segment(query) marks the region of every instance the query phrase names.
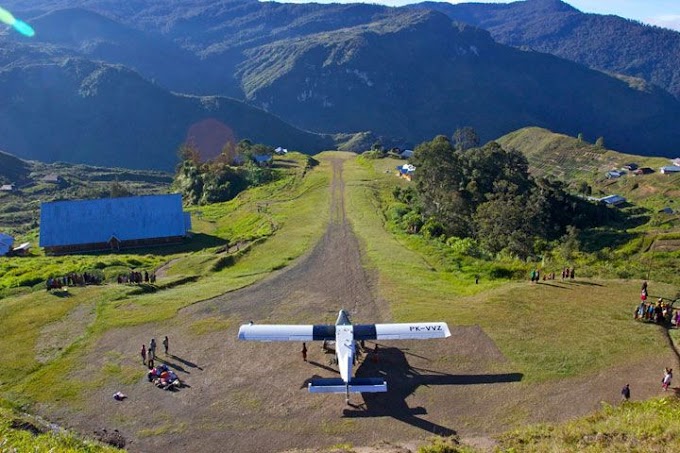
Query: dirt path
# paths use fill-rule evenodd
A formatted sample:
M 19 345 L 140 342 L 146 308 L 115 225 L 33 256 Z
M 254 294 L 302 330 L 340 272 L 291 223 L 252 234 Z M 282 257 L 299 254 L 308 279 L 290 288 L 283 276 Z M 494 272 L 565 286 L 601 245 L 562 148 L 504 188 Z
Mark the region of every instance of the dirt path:
M 82 411 L 45 411 L 56 421 L 86 433 L 104 428 L 119 429 L 130 442 L 130 451 L 226 451 L 255 452 L 321 448 L 342 443 L 368 447 L 381 441 L 412 442 L 435 434 L 483 437 L 529 421 L 559 421 L 598 409 L 600 401 L 617 402 L 620 376 L 625 376 L 635 390 L 634 399 L 646 398 L 659 390 L 647 382 L 649 376 L 655 377 L 671 355 L 662 353 L 639 364 L 605 371 L 592 376 L 528 386 L 480 327 L 452 327 L 452 338 L 440 341 L 383 343 L 377 361 L 369 354 L 356 371 L 357 376 L 382 376 L 388 381 L 389 393 L 354 395 L 348 408 L 340 395 L 311 395 L 305 390 L 308 378 L 338 376 L 337 371 L 318 344 L 309 345 L 309 363 L 301 361 L 299 343 L 246 343 L 236 341 L 237 326 L 248 321 L 286 323 L 333 323 L 340 308 L 351 310 L 355 322 L 368 323 L 390 321 L 389 304 L 376 298 L 369 274 L 363 269 L 358 241 L 345 217 L 342 160 L 333 160 L 331 220 L 324 236 L 310 253 L 291 266 L 252 286 L 189 307 L 168 323 L 110 331 L 91 349 L 83 374 L 103 368 L 112 350 L 131 357 L 124 365 L 138 366 L 136 352 L 143 342 L 169 334 L 171 355 L 158 354 L 160 359 L 176 370 L 189 386 L 175 393 L 160 391 L 144 380 L 126 385 L 109 384 L 91 394 Z M 119 389 L 130 397 L 122 403 L 114 401 L 110 396 Z

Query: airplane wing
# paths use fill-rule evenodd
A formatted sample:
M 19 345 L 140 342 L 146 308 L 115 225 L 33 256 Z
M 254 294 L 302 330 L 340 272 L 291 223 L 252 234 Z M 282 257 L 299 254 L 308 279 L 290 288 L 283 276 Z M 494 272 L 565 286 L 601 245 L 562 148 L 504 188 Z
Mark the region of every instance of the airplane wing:
M 326 340 L 331 341 L 335 340 L 335 325 L 268 325 L 246 324 L 240 327 L 238 335 L 239 340 L 272 342 L 275 341 L 293 341 L 297 342 L 316 341 L 321 341 Z
M 400 323 L 382 324 L 360 325 L 354 325 L 354 340 L 386 340 L 409 339 L 424 339 L 445 338 L 451 336 L 448 326 L 445 322 L 416 322 L 412 323 Z

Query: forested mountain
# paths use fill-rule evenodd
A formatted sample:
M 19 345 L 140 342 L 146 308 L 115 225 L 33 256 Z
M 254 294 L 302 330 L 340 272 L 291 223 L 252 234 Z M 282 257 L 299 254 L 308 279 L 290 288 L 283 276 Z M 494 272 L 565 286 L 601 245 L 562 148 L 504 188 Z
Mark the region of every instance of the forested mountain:
M 488 30 L 497 41 L 511 46 L 524 47 L 551 54 L 580 63 L 593 68 L 640 78 L 655 83 L 680 99 L 680 32 L 647 25 L 612 15 L 586 14 L 559 0 L 526 0 L 506 4 L 478 3 L 452 4 L 445 2 L 425 2 L 411 6 L 445 12 L 451 19 L 475 25 Z
M 640 80 L 615 77 L 548 55 L 498 44 L 487 31 L 458 23 L 440 12 L 357 4 L 285 4 L 259 1 L 157 0 L 114 2 L 107 0 L 36 0 L 29 3 L 9 0 L 4 4 L 36 27 L 36 38 L 29 41 L 15 33 L 0 32 L 0 91 L 11 100 L 0 107 L 0 147 L 21 156 L 49 161 L 66 157 L 96 164 L 119 165 L 120 154 L 133 153 L 138 168 L 142 148 L 150 163 L 166 169 L 174 163 L 177 142 L 186 139 L 188 126 L 216 118 L 238 137 L 310 151 L 338 145 L 333 139 L 297 131 L 278 120 L 226 98 L 201 99 L 170 93 L 229 96 L 265 110 L 298 128 L 323 133 L 374 131 L 386 145 L 411 146 L 440 133 L 449 134 L 459 126 L 473 126 L 485 141 L 524 126 L 538 126 L 573 135 L 583 133 L 588 140 L 604 136 L 609 146 L 640 154 L 675 154 L 680 144 L 680 101 Z M 580 14 L 562 3 L 533 0 L 522 4 L 566 13 Z M 85 63 L 93 60 L 122 66 Z M 40 112 L 28 121 L 29 109 Z M 221 140 L 231 136 L 221 127 Z
M 248 100 L 307 128 L 330 131 L 368 129 L 382 135 L 417 143 L 442 132 L 450 134 L 456 126 L 473 125 L 485 142 L 529 123 L 573 135 L 582 132 L 592 140 L 603 135 L 613 147 L 642 152 L 675 153 L 680 134 L 674 126 L 680 118 L 680 104 L 664 91 L 650 86 L 631 87 L 629 83 L 546 54 L 522 51 L 498 44 L 485 32 L 476 28 L 454 23 L 438 13 L 424 11 L 401 16 L 399 21 L 389 18 L 366 25 L 313 35 L 306 39 L 284 40 L 249 51 L 239 73 Z
M 50 162 L 63 161 L 131 168 L 173 169 L 177 161 L 176 150 L 187 139 L 205 145 L 215 153 L 229 140 L 235 143 L 242 138 L 256 139 L 269 144 L 293 144 L 312 153 L 337 146 L 332 137 L 300 131 L 267 113 L 231 99 L 220 97 L 199 97 L 174 94 L 144 79 L 134 72 L 123 67 L 72 58 L 54 62 L 44 62 L 11 67 L 0 70 L 0 96 L 3 100 L 0 110 L 0 135 L 3 147 L 22 157 Z

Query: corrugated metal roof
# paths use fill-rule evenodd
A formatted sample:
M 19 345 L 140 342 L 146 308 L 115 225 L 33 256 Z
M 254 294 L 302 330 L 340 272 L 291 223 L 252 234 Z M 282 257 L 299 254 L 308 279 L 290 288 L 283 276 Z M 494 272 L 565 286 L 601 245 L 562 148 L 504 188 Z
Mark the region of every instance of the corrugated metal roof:
M 12 248 L 14 242 L 14 238 L 12 236 L 2 233 L 0 233 L 0 256 L 3 256 L 7 254 Z
M 187 230 L 185 215 L 182 209 L 181 194 L 167 194 L 90 200 L 60 201 L 41 204 L 40 247 L 64 246 L 80 244 L 106 243 L 114 236 L 121 241 L 168 237 L 186 236 Z

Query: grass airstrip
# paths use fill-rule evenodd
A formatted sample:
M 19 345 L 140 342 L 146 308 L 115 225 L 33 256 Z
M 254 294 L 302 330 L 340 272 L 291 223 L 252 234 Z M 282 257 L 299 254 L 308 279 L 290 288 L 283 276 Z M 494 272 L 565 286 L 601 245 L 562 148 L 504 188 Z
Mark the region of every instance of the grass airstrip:
M 575 281 L 561 282 L 559 274 L 564 262 L 525 263 L 509 259 L 491 262 L 453 254 L 444 246 L 392 229 L 388 212 L 393 186 L 406 183 L 395 178 L 391 169 L 399 162 L 391 160 L 367 161 L 348 153 L 325 153 L 315 157 L 319 164 L 311 167 L 305 155 L 286 156 L 295 163 L 276 182 L 244 192 L 231 202 L 193 208 L 194 241 L 185 248 L 114 255 L 42 256 L 0 261 L 0 288 L 5 288 L 0 304 L 0 396 L 14 408 L 30 411 L 35 406 L 62 404 L 77 408 L 85 392 L 113 379 L 123 383 L 141 379 L 143 371 L 123 365 L 114 353 L 96 376 L 62 380 L 80 367 L 87 351 L 107 330 L 173 319 L 182 307 L 250 284 L 286 266 L 310 249 L 323 233 L 329 217 L 330 158 L 344 158 L 345 199 L 347 215 L 363 246 L 365 266 L 376 274 L 378 295 L 389 301 L 394 322 L 424 319 L 444 320 L 451 325 L 480 325 L 528 384 L 588 375 L 608 368 L 641 360 L 665 345 L 664 333 L 657 327 L 631 321 L 643 274 L 629 280 L 607 274 L 606 267 L 583 264 Z M 578 450 L 605 451 L 613 445 L 634 445 L 641 451 L 654 451 L 660 441 L 646 443 L 655 435 L 664 439 L 664 445 L 680 447 L 680 409 L 675 399 L 664 399 L 605 409 L 591 418 L 557 426 L 542 426 L 505 434 L 500 445 L 513 451 Z M 45 291 L 42 283 L 47 276 L 98 268 L 110 283 L 96 287 L 71 288 L 60 296 Z M 155 268 L 165 263 L 165 275 L 155 287 L 118 285 L 112 282 L 118 273 L 141 268 Z M 0 439 L 19 450 L 24 443 L 8 427 L 9 408 L 0 413 Z M 557 280 L 531 285 L 523 277 L 535 266 L 558 273 Z M 197 334 L 231 328 L 229 321 L 207 318 L 190 327 Z M 672 283 L 650 281 L 651 296 L 675 298 L 676 288 Z M 61 451 L 99 451 L 69 443 Z M 588 440 L 589 434 L 616 432 Z M 636 431 L 626 430 L 633 423 Z

